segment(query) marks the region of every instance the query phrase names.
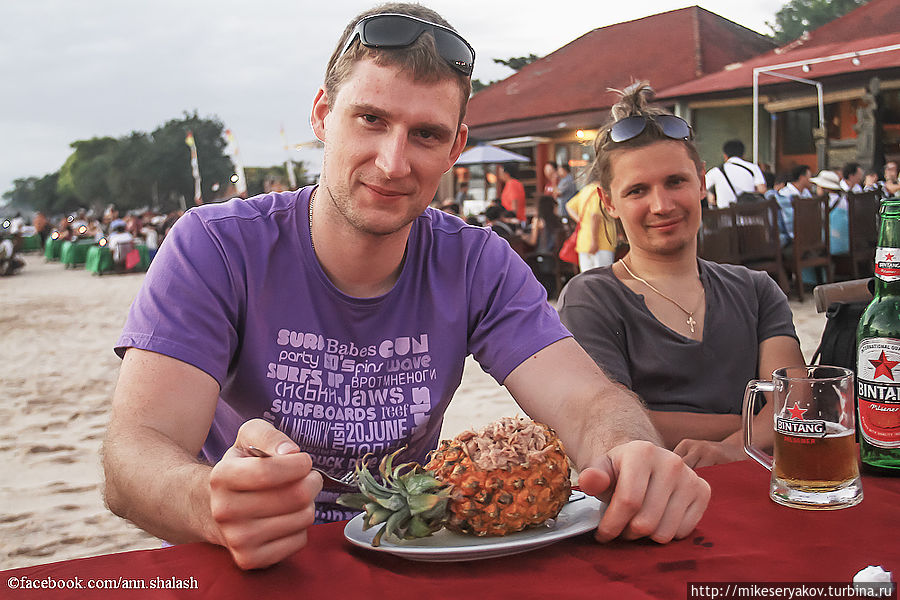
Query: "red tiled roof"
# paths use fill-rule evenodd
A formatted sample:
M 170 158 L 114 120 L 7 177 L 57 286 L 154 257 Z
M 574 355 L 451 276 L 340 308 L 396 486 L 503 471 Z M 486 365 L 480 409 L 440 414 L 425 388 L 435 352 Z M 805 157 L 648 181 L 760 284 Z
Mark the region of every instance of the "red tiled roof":
M 788 45 L 698 79 L 660 90 L 657 99 L 669 99 L 753 88 L 753 68 L 784 64 L 900 44 L 900 8 L 895 0 L 871 0 L 867 4 L 811 32 L 806 40 L 799 40 Z M 777 71 L 781 73 L 811 79 L 817 79 L 830 76 L 876 71 L 900 67 L 900 50 L 860 57 L 861 65 L 853 65 L 850 60 L 813 64 L 810 71 L 805 72 L 799 67 Z M 781 83 L 785 80 L 763 75 L 760 79 L 760 86 Z
M 502 129 L 509 136 L 555 130 L 559 122 L 578 114 L 586 118 L 610 107 L 616 98 L 606 88 L 623 88 L 638 79 L 649 80 L 656 90 L 670 87 L 720 69 L 727 64 L 754 56 L 771 48 L 772 44 L 763 36 L 701 8 L 693 6 L 593 30 L 505 79 L 476 94 L 469 102 L 466 120 L 473 137 L 496 138 L 491 132 Z M 532 123 L 536 118 L 548 123 Z M 547 129 L 536 129 L 535 124 Z
M 663 90 L 657 96 L 658 100 L 736 90 L 747 90 L 753 87 L 753 68 L 785 64 L 804 60 L 855 52 L 892 45 L 900 44 L 900 32 L 888 35 L 820 45 L 811 48 L 804 47 L 778 55 L 768 53 L 756 59 L 742 63 L 740 67 L 721 71 L 693 81 Z M 892 68 L 900 68 L 900 50 L 860 57 L 861 65 L 854 66 L 849 59 L 815 64 L 811 65 L 809 73 L 802 71 L 801 66 L 778 70 L 779 73 L 816 80 L 830 76 L 871 71 L 881 71 Z M 784 83 L 783 79 L 766 76 L 762 74 L 759 81 L 760 86 Z
M 536 118 L 519 119 L 500 123 L 480 126 L 477 131 L 477 138 L 482 139 L 497 139 L 528 135 L 546 134 L 563 129 L 571 130 L 576 129 L 589 129 L 594 128 L 606 121 L 609 116 L 609 107 Z M 475 136 L 470 133 L 470 139 Z

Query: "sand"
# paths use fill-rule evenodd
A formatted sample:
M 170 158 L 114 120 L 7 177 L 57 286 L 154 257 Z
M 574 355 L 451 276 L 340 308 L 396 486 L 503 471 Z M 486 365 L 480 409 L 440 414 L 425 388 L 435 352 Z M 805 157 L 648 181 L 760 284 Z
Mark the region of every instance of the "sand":
M 160 541 L 110 513 L 102 502 L 99 452 L 108 418 L 110 401 L 120 362 L 112 350 L 131 302 L 144 279 L 142 274 L 94 276 L 82 269 L 66 270 L 60 263 L 46 263 L 39 254 L 25 254 L 27 265 L 16 277 L 0 278 L 0 388 L 3 392 L 0 417 L 0 570 L 121 551 L 159 547 Z M 445 437 L 521 411 L 509 395 L 470 358 L 466 365 L 463 381 L 447 414 L 443 431 Z M 811 298 L 804 303 L 791 302 L 805 355 L 810 358 L 824 326 L 825 316 L 816 314 Z

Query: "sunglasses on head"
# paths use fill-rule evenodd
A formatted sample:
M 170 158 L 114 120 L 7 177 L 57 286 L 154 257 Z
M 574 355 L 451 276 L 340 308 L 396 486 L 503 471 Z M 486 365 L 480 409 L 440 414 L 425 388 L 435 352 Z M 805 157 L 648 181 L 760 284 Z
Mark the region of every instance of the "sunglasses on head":
M 390 13 L 367 16 L 358 22 L 341 52 L 343 56 L 358 36 L 362 45 L 372 48 L 399 48 L 411 46 L 424 32 L 431 32 L 438 54 L 451 66 L 467 76 L 471 76 L 474 66 L 475 53 L 473 48 L 455 31 L 437 24 L 407 15 Z
M 627 117 L 616 122 L 611 126 L 608 132 L 608 139 L 615 143 L 625 142 L 639 136 L 646 128 L 648 123 L 652 121 L 657 124 L 664 135 L 669 138 L 679 140 L 687 140 L 692 139 L 692 129 L 685 120 L 677 116 L 663 114 L 665 115 L 639 115 Z

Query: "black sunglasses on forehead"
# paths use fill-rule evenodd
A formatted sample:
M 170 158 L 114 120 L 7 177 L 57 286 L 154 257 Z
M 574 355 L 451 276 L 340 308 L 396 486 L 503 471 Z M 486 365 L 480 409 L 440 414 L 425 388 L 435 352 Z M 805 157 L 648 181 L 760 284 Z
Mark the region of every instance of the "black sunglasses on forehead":
M 425 31 L 431 32 L 439 55 L 451 66 L 467 76 L 471 76 L 474 67 L 475 51 L 458 33 L 446 27 L 408 15 L 388 13 L 367 16 L 357 23 L 340 54 L 345 54 L 357 37 L 363 46 L 377 48 L 399 48 L 411 46 Z
M 661 115 L 638 115 L 627 117 L 616 122 L 608 129 L 608 139 L 615 143 L 627 141 L 637 137 L 645 130 L 650 120 L 658 125 L 663 134 L 669 138 L 679 140 L 690 140 L 693 136 L 691 126 L 683 119 L 673 115 L 665 114 Z

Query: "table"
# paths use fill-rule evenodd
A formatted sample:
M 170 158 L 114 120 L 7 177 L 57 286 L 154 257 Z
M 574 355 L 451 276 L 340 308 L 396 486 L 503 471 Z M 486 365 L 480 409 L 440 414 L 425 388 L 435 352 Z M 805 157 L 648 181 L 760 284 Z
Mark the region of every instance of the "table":
M 109 247 L 96 245 L 91 247 L 88 251 L 85 262 L 85 267 L 87 271 L 100 275 L 114 270 L 114 263 L 112 257 L 112 253 Z M 130 271 L 146 271 L 150 261 L 147 246 L 139 243 L 136 247 L 140 256 L 140 262 Z
M 55 239 L 48 237 L 45 244 L 44 251 L 45 261 L 59 260 L 62 244 L 66 241 L 62 239 Z
M 42 250 L 41 238 L 39 234 L 34 234 L 29 236 L 23 237 L 23 244 L 21 249 L 23 252 L 30 251 L 38 250 Z
M 710 482 L 714 492 L 708 510 L 697 529 L 686 539 L 664 545 L 648 541 L 597 544 L 588 533 L 528 553 L 473 562 L 451 563 L 414 562 L 354 547 L 343 539 L 344 522 L 311 527 L 308 546 L 281 564 L 262 571 L 242 572 L 234 566 L 226 550 L 203 543 L 93 557 L 0 572 L 0 587 L 12 577 L 67 579 L 138 579 L 148 581 L 195 580 L 197 589 L 170 590 L 170 597 L 201 598 L 419 598 L 511 598 L 672 599 L 702 597 L 688 594 L 688 582 L 849 582 L 857 571 L 872 563 L 900 575 L 900 517 L 900 478 L 864 477 L 865 500 L 855 507 L 836 511 L 803 511 L 777 505 L 767 498 L 769 473 L 749 460 L 701 469 L 700 473 Z M 40 598 L 73 597 L 105 597 L 82 590 L 75 593 L 40 591 Z M 159 590 L 131 591 L 127 598 L 159 598 Z
M 63 242 L 60 251 L 60 260 L 66 268 L 74 268 L 79 264 L 85 264 L 88 251 L 92 246 L 96 245 L 96 241 L 92 239 L 85 239 L 87 240 L 69 241 Z

